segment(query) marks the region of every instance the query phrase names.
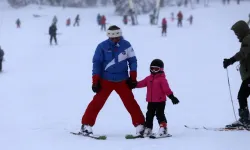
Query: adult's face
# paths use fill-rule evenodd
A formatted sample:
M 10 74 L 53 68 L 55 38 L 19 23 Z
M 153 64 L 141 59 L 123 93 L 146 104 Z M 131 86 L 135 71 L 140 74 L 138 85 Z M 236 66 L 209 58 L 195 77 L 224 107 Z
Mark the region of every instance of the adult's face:
M 115 38 L 110 38 L 111 41 L 115 43 L 118 43 L 120 41 L 120 37 L 113 37 Z

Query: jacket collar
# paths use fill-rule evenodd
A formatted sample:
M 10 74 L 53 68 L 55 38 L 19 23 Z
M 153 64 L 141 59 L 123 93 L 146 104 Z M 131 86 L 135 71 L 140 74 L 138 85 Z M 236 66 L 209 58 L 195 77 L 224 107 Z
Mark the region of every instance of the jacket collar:
M 161 77 L 165 77 L 165 73 L 164 72 L 162 73 L 154 74 L 156 75 L 151 74 L 150 77 L 155 78 Z
M 118 43 L 114 43 L 112 40 L 108 39 L 108 41 L 111 45 L 116 46 L 117 44 L 120 45 L 121 41 L 124 40 L 123 35 L 122 37 L 121 35 L 120 40 Z

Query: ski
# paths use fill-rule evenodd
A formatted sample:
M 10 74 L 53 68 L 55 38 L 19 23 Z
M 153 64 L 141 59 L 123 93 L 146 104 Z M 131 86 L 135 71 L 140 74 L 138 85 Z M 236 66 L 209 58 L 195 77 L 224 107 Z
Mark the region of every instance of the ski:
M 165 138 L 172 137 L 172 135 L 170 134 L 162 135 L 160 136 L 156 134 L 153 134 L 148 137 L 151 139 L 156 139 Z
M 124 137 L 127 139 L 131 139 L 144 138 L 144 136 L 142 135 L 135 135 L 129 134 Z
M 104 135 L 99 135 L 89 134 L 85 134 L 87 135 L 80 133 L 82 132 L 69 132 L 74 135 L 78 135 L 91 138 L 99 140 L 105 140 L 108 138 Z
M 198 130 L 203 130 L 218 131 L 240 131 L 245 130 L 250 131 L 243 127 L 230 127 L 232 128 L 224 127 L 219 128 L 221 127 L 218 128 L 214 127 L 216 128 L 210 127 L 204 127 L 206 126 L 200 127 L 192 127 L 185 125 L 183 126 L 189 129 Z

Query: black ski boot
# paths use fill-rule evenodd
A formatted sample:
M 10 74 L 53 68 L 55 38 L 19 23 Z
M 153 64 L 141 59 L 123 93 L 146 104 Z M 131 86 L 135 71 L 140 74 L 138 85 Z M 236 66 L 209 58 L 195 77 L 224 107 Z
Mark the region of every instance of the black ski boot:
M 80 133 L 84 135 L 86 135 L 93 134 L 92 129 L 92 127 L 88 125 L 82 125 L 81 128 Z
M 239 120 L 234 122 L 234 123 L 227 125 L 226 124 L 226 128 L 243 128 L 250 129 L 250 125 L 249 112 L 248 108 L 247 107 L 243 109 L 239 109 L 239 116 L 240 116 Z

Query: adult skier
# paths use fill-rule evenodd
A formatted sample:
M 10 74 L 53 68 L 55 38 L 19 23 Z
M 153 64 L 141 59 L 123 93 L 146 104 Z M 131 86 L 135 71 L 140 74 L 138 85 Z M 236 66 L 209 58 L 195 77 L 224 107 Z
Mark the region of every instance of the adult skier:
M 2 64 L 4 56 L 4 52 L 1 48 L 0 46 L 0 72 L 2 72 Z
M 57 17 L 55 15 L 52 20 L 52 24 L 55 24 L 56 25 L 58 21 Z
M 122 32 L 120 28 L 114 25 L 109 27 L 107 31 L 107 36 L 110 38 L 102 42 L 97 46 L 95 53 L 93 57 L 92 84 L 92 89 L 96 94 L 93 99 L 89 104 L 82 118 L 82 125 L 80 133 L 85 135 L 92 134 L 92 126 L 94 126 L 97 116 L 100 110 L 101 110 L 112 91 L 115 90 L 120 97 L 125 107 L 131 116 L 133 125 L 136 127 L 136 135 L 142 135 L 144 131 L 144 124 L 145 120 L 142 112 L 140 108 L 135 99 L 131 89 L 135 88 L 137 84 L 137 60 L 133 49 L 130 43 L 122 37 Z M 130 68 L 130 72 L 128 76 L 128 66 Z
M 104 31 L 102 30 L 106 31 L 106 18 L 104 14 L 101 18 L 101 23 L 100 21 L 101 25 L 101 31 Z
M 182 27 L 182 25 L 183 15 L 181 11 L 179 11 L 177 15 L 178 20 L 177 25 L 178 27 Z
M 56 46 L 57 44 L 57 36 L 56 38 L 57 34 L 56 31 L 57 33 L 57 28 L 55 23 L 54 23 L 50 26 L 49 30 L 50 40 L 50 45 L 52 45 L 52 40 L 54 39 Z
M 21 22 L 19 18 L 16 20 L 16 24 L 17 28 L 20 28 L 21 26 Z
M 75 19 L 75 21 L 73 25 L 73 26 L 77 26 L 75 25 L 79 26 L 80 19 L 79 14 L 78 14 Z
M 235 54 L 234 56 L 229 59 L 224 59 L 223 63 L 223 67 L 226 68 L 230 65 L 234 64 L 237 61 L 241 62 L 240 63 L 240 68 L 239 68 L 242 80 L 243 81 L 240 88 L 238 95 L 238 100 L 240 108 L 239 109 L 239 120 L 233 123 L 226 126 L 227 127 L 234 127 L 243 126 L 250 129 L 250 125 L 249 112 L 247 100 L 250 94 L 250 30 L 246 22 L 241 20 L 237 22 L 233 25 L 231 29 L 232 29 L 239 40 L 241 44 L 240 51 Z
M 99 13 L 97 16 L 97 24 L 100 25 L 101 25 L 101 19 L 102 17 Z
M 193 16 L 191 14 L 190 17 L 186 20 L 189 21 L 190 25 L 192 25 L 193 21 Z

